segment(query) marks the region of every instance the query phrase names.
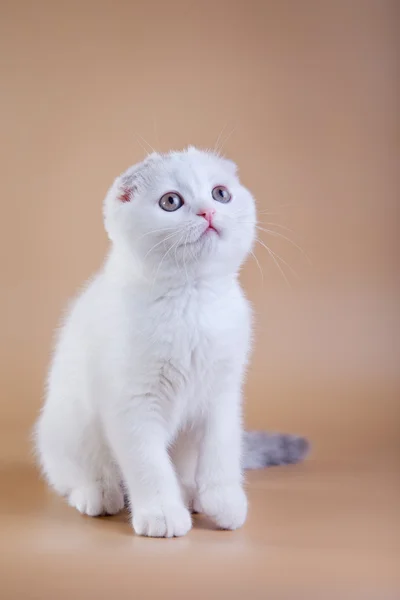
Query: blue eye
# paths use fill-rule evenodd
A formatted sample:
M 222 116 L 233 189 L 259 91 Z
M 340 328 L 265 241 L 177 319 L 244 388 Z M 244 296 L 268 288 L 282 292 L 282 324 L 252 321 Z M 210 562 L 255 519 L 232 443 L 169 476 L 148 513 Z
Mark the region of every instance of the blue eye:
M 221 203 L 229 203 L 232 197 L 228 189 L 224 186 L 216 186 L 212 191 L 212 195 L 213 199 Z
M 183 199 L 178 193 L 174 192 L 170 192 L 163 195 L 159 201 L 159 206 L 164 210 L 168 212 L 172 212 L 178 210 L 184 203 Z

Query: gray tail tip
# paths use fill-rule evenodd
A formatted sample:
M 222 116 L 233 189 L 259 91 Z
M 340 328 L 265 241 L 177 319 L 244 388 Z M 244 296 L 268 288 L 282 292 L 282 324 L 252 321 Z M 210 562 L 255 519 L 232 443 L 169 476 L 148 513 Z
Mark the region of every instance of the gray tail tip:
M 244 469 L 257 469 L 272 466 L 285 465 L 298 463 L 304 460 L 310 452 L 310 443 L 307 438 L 297 435 L 259 431 L 246 431 L 244 435 Z
M 283 437 L 283 445 L 285 449 L 285 454 L 287 464 L 294 464 L 303 461 L 307 457 L 310 452 L 311 446 L 309 440 L 304 437 L 292 435 L 288 435 Z

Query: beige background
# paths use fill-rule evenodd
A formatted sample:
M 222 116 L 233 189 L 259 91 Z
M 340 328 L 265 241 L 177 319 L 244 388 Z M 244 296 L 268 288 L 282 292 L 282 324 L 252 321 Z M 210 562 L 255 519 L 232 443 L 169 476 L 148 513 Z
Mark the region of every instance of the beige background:
M 9 464 L 30 460 L 28 434 L 39 407 L 54 327 L 67 300 L 102 261 L 107 245 L 101 218 L 101 204 L 109 183 L 120 171 L 144 157 L 141 136 L 159 151 L 191 144 L 212 148 L 220 132 L 227 138 L 223 151 L 239 164 L 242 177 L 258 199 L 261 225 L 293 239 L 310 257 L 311 265 L 297 248 L 280 236 L 260 232 L 260 238 L 290 266 L 281 262 L 290 286 L 261 244 L 256 253 L 263 272 L 264 283 L 254 260 L 247 263 L 242 280 L 256 311 L 256 346 L 247 386 L 246 425 L 306 434 L 314 443 L 313 459 L 323 465 L 362 462 L 368 465 L 399 454 L 400 390 L 399 247 L 398 2 L 384 0 L 324 1 L 191 0 L 31 2 L 3 3 L 1 11 L 1 236 L 0 457 Z M 289 232 L 269 222 L 295 230 Z
M 399 407 L 396 391 L 399 382 L 398 239 L 398 138 L 396 73 L 397 51 L 394 3 L 370 1 L 360 2 L 280 2 L 195 3 L 174 1 L 166 3 L 38 3 L 18 2 L 4 10 L 1 36 L 3 68 L 2 85 L 1 316 L 1 423 L 25 431 L 39 408 L 53 329 L 67 300 L 102 261 L 107 245 L 101 219 L 101 206 L 107 187 L 118 173 L 144 156 L 138 135 L 158 149 L 180 148 L 188 144 L 211 148 L 225 125 L 225 151 L 239 164 L 243 179 L 257 197 L 260 212 L 260 221 L 290 227 L 294 234 L 274 226 L 264 226 L 288 236 L 308 253 L 312 265 L 285 239 L 260 232 L 260 237 L 292 267 L 298 278 L 284 265 L 290 288 L 265 249 L 258 245 L 257 256 L 264 274 L 264 283 L 254 260 L 246 266 L 242 280 L 257 313 L 255 353 L 247 389 L 248 426 L 284 429 L 307 433 L 315 442 L 318 453 L 349 445 L 371 451 L 398 441 Z

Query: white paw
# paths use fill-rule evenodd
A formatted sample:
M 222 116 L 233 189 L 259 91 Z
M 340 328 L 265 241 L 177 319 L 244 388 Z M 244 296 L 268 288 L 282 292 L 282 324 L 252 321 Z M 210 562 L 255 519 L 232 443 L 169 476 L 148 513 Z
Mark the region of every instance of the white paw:
M 144 536 L 157 537 L 177 537 L 185 535 L 191 529 L 192 525 L 191 517 L 189 511 L 182 505 L 176 505 L 162 506 L 144 509 L 140 508 L 134 509 L 132 523 L 136 534 Z
M 69 505 L 76 508 L 80 513 L 92 516 L 98 516 L 106 514 L 111 515 L 118 513 L 124 508 L 124 499 L 122 491 L 119 487 L 111 488 L 106 488 L 99 484 L 74 489 L 70 494 L 68 499 Z
M 242 526 L 246 520 L 248 504 L 245 493 L 241 486 L 237 485 L 232 485 L 228 486 L 215 486 L 207 488 L 198 493 L 194 506 L 195 510 L 206 515 L 211 519 L 222 529 L 233 530 Z

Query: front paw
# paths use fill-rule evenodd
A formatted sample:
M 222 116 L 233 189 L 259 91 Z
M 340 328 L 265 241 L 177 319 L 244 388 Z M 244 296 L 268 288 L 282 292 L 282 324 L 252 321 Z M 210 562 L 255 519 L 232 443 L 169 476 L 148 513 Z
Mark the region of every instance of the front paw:
M 246 520 L 248 504 L 244 489 L 239 485 L 224 485 L 218 486 L 207 487 L 199 491 L 194 505 L 195 511 L 203 513 L 213 520 L 221 529 L 233 530 L 242 526 Z
M 184 536 L 191 529 L 192 525 L 191 517 L 189 512 L 183 505 L 176 504 L 172 505 L 166 505 L 134 509 L 132 522 L 135 533 L 142 536 L 157 537 L 177 537 Z

